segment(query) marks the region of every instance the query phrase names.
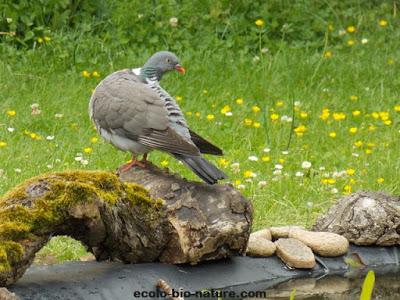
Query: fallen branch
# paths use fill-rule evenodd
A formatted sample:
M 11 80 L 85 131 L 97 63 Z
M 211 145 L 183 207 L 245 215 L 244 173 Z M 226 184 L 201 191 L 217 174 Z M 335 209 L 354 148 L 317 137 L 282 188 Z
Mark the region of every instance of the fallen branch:
M 251 226 L 251 204 L 229 185 L 210 186 L 200 183 L 187 181 L 176 176 L 167 174 L 159 169 L 153 167 L 147 170 L 135 169 L 123 174 L 121 180 L 113 173 L 82 171 L 57 173 L 44 175 L 29 180 L 8 192 L 0 201 L 0 286 L 6 286 L 13 283 L 22 275 L 32 262 L 36 253 L 55 235 L 68 235 L 82 242 L 95 256 L 97 260 L 117 260 L 129 263 L 160 261 L 170 263 L 197 263 L 204 260 L 211 260 L 244 253 Z

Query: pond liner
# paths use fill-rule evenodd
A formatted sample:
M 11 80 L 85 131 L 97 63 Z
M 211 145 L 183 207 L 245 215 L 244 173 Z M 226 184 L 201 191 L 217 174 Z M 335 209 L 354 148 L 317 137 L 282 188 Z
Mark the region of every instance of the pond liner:
M 287 268 L 277 256 L 265 258 L 235 257 L 228 259 L 203 263 L 195 266 L 187 265 L 172 265 L 159 263 L 125 264 L 114 262 L 70 262 L 53 265 L 37 265 L 31 266 L 20 280 L 8 288 L 22 299 L 45 300 L 63 300 L 67 299 L 84 300 L 95 300 L 99 299 L 116 300 L 139 299 L 166 299 L 155 295 L 156 291 L 155 284 L 161 278 L 168 282 L 171 287 L 176 289 L 181 288 L 187 293 L 192 292 L 193 296 L 186 296 L 185 299 L 199 299 L 199 295 L 193 293 L 202 291 L 205 299 L 217 299 L 205 295 L 212 290 L 229 291 L 235 292 L 235 296 L 229 297 L 226 293 L 224 299 L 241 299 L 242 292 L 265 291 L 290 280 L 302 278 L 314 278 L 318 280 L 327 276 L 362 276 L 369 269 L 373 269 L 378 276 L 388 274 L 398 274 L 400 279 L 400 246 L 386 247 L 355 246 L 351 244 L 348 255 L 334 258 L 317 257 L 318 265 L 311 270 L 293 269 Z M 346 257 L 356 257 L 368 266 L 361 270 L 355 269 L 344 262 Z

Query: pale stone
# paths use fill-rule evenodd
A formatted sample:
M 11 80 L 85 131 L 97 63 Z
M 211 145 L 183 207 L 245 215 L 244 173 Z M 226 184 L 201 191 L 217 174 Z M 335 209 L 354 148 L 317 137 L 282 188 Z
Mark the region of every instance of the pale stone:
M 300 226 L 296 226 L 290 225 L 288 226 L 271 227 L 269 228 L 272 238 L 274 239 L 285 238 L 289 237 L 289 231 L 293 229 L 304 229 L 304 227 Z
M 259 230 L 252 233 L 251 234 L 250 236 L 258 237 L 267 239 L 268 240 L 272 240 L 272 236 L 270 231 L 267 227 L 266 229 Z
M 5 288 L 0 288 L 0 300 L 19 300 L 20 298 L 13 293 L 12 293 Z
M 299 229 L 292 229 L 289 233 L 289 237 L 292 238 L 298 239 L 309 247 L 317 254 L 323 256 L 332 257 L 339 256 L 345 254 L 348 250 L 349 244 L 348 240 L 344 237 L 340 235 L 334 233 L 326 232 L 315 232 Z
M 281 238 L 275 241 L 277 255 L 290 267 L 310 269 L 314 267 L 316 263 L 314 255 L 310 248 L 300 241 L 296 239 L 290 238 Z
M 257 236 L 251 235 L 249 239 L 247 248 L 246 253 L 246 255 L 250 256 L 261 257 L 266 257 L 270 256 L 274 254 L 276 250 L 276 248 L 275 244 L 271 241 L 265 238 Z

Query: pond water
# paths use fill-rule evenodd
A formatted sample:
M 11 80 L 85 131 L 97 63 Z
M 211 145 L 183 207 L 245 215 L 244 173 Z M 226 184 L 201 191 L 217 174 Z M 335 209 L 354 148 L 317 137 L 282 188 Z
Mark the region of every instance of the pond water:
M 291 292 L 296 288 L 296 294 L 295 299 L 304 299 L 315 300 L 323 299 L 336 300 L 359 299 L 364 277 L 360 276 L 351 277 L 335 276 L 328 276 L 317 280 L 316 278 L 296 279 L 280 284 L 274 288 L 266 291 L 267 297 L 263 299 L 279 300 L 280 299 L 289 299 Z M 400 273 L 395 274 L 383 275 L 376 275 L 374 291 L 372 299 L 399 300 L 400 298 Z M 246 298 L 254 300 L 262 298 Z

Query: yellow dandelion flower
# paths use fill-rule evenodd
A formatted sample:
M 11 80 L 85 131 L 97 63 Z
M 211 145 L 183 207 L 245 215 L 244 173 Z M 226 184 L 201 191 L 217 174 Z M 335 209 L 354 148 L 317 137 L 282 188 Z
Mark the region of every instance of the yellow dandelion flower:
M 206 95 L 208 95 L 208 90 L 203 90 L 203 94 Z
M 355 26 L 349 26 L 346 28 L 347 32 L 352 33 L 354 33 L 356 30 Z
M 359 148 L 363 146 L 363 142 L 359 140 L 360 141 L 356 141 L 354 144 L 354 146 Z
M 167 167 L 169 165 L 169 161 L 167 160 L 162 160 L 164 161 L 160 161 L 162 162 L 160 163 L 162 167 Z
M 210 121 L 215 119 L 215 116 L 213 114 L 209 114 L 206 116 L 207 120 L 211 120 Z
M 361 112 L 358 110 L 356 110 L 352 112 L 352 115 L 356 117 L 359 116 L 360 116 Z
M 181 96 L 176 96 L 175 98 L 177 102 L 179 102 L 183 100 L 183 97 Z
M 277 121 L 279 118 L 279 114 L 274 113 L 270 115 L 270 119 L 273 121 Z
M 201 114 L 200 112 L 196 112 L 195 115 L 197 118 L 200 118 Z
M 251 119 L 247 118 L 244 119 L 244 124 L 247 126 L 251 126 L 253 122 Z
M 229 164 L 228 160 L 225 159 L 225 158 L 221 158 L 218 160 L 218 164 L 223 167 L 225 167 Z
M 261 127 L 261 123 L 259 122 L 254 122 L 253 125 L 254 128 L 260 128 Z
M 359 99 L 358 96 L 354 95 L 351 95 L 350 98 L 351 101 L 357 101 Z
M 349 129 L 349 133 L 354 134 L 358 132 L 358 128 L 356 127 L 352 127 Z
M 336 112 L 334 113 L 333 114 L 333 119 L 337 121 L 340 121 L 345 119 L 346 117 L 345 113 L 341 112 Z
M 386 125 L 391 125 L 392 123 L 392 121 L 390 120 L 385 120 L 384 123 Z
M 379 20 L 379 26 L 383 27 L 387 27 L 388 23 L 387 20 L 383 19 Z
M 377 127 L 373 125 L 371 125 L 368 127 L 368 131 L 375 131 Z
M 260 27 L 264 25 L 265 24 L 263 20 L 261 19 L 257 19 L 255 22 L 256 26 Z
M 241 105 L 245 102 L 244 101 L 242 98 L 238 98 L 237 100 L 236 98 L 236 104 Z
M 306 112 L 300 112 L 300 117 L 304 119 L 308 117 L 308 113 Z
M 397 112 L 400 112 L 400 104 L 394 106 L 394 110 Z
M 302 125 L 300 125 L 294 129 L 294 133 L 295 132 L 297 136 L 303 136 L 303 135 L 307 130 L 306 126 Z
M 44 37 L 45 42 L 50 42 L 51 40 L 51 38 L 47 36 Z
M 221 110 L 221 112 L 220 110 L 221 114 L 225 115 L 226 113 L 231 112 L 231 107 L 229 105 L 225 105 Z
M 355 170 L 351 168 L 350 168 L 346 170 L 346 173 L 351 176 L 355 174 Z
M 379 117 L 380 117 L 382 121 L 388 120 L 390 116 L 389 113 L 390 112 L 384 111 L 383 112 L 379 112 Z
M 37 39 L 38 43 L 43 43 L 43 41 L 44 41 L 42 37 L 38 37 Z
M 83 71 L 82 72 L 82 76 L 86 78 L 89 78 L 91 75 L 89 71 L 85 70 Z
M 282 101 L 278 101 L 275 103 L 276 107 L 283 107 L 284 106 L 284 102 Z
M 244 178 L 249 178 L 254 177 L 254 173 L 252 171 L 248 170 L 246 170 L 243 174 Z
M 98 137 L 94 136 L 96 137 L 93 137 L 89 140 L 93 143 L 97 143 L 98 141 Z
M 16 111 L 14 110 L 9 110 L 8 112 L 7 110 L 7 115 L 10 117 L 14 117 L 16 115 Z
M 329 135 L 329 137 L 334 138 L 336 138 L 337 135 L 336 132 L 332 131 L 334 132 L 330 132 Z
M 284 164 L 285 163 L 285 159 L 281 158 L 279 160 L 278 158 L 278 162 L 281 164 Z
M 376 183 L 382 184 L 385 180 L 385 179 L 381 177 L 376 180 L 378 182 Z
M 332 184 L 331 185 L 336 183 L 336 179 L 332 178 L 329 178 L 327 181 L 328 184 Z
M 367 155 L 372 154 L 372 150 L 370 149 L 365 149 L 365 152 Z
M 83 149 L 84 153 L 85 153 L 89 154 L 93 152 L 93 149 L 91 147 L 87 147 Z
M 349 46 L 353 46 L 355 42 L 353 41 L 355 40 L 350 39 L 347 41 L 347 45 Z
M 7 143 L 3 141 L 0 141 L 0 148 L 6 147 L 7 145 Z
M 192 116 L 192 112 L 190 111 L 184 113 L 188 116 Z
M 332 51 L 328 51 L 330 50 L 326 51 L 325 51 L 323 55 L 325 58 L 331 58 L 333 55 Z
M 261 160 L 265 162 L 269 162 L 271 160 L 269 156 L 263 156 L 262 155 Z
M 349 183 L 351 184 L 355 184 L 356 182 L 356 180 L 352 178 L 350 178 Z
M 93 71 L 92 74 L 92 76 L 97 78 L 101 76 L 100 75 L 99 72 L 95 71 Z
M 241 180 L 238 179 L 234 181 L 235 186 L 236 185 L 240 185 L 241 184 Z
M 372 112 L 372 114 L 371 114 L 374 119 L 378 119 L 380 116 L 378 112 Z
M 394 59 L 390 58 L 390 60 L 389 58 L 387 62 L 389 65 L 393 65 L 395 63 Z
M 322 111 L 321 115 L 318 117 L 322 120 L 325 120 L 329 118 L 330 114 L 330 113 L 329 109 L 325 108 Z
M 261 108 L 256 105 L 254 105 L 253 107 L 252 105 L 252 110 L 255 114 L 256 113 L 260 112 L 261 109 L 259 109 Z
M 352 186 L 350 185 L 345 185 L 343 189 L 346 194 L 350 194 L 352 191 Z

